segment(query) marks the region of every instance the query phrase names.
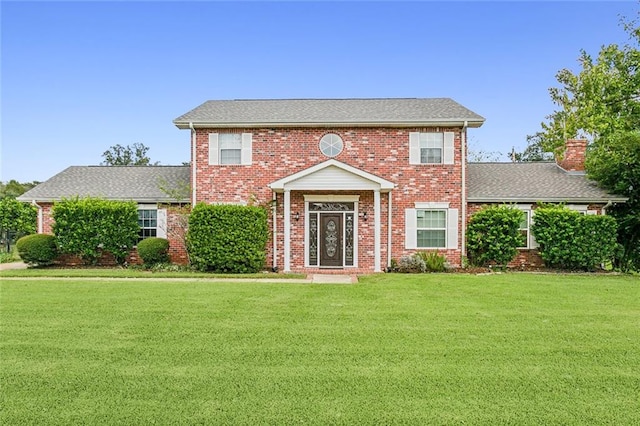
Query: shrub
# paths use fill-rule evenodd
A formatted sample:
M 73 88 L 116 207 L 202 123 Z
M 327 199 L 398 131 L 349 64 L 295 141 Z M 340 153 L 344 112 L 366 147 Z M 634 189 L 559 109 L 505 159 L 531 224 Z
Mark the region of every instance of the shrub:
M 491 263 L 499 265 L 506 265 L 517 256 L 517 248 L 525 245 L 524 237 L 520 232 L 520 224 L 523 218 L 523 212 L 507 205 L 486 207 L 472 215 L 469 221 L 467 236 L 467 251 L 471 264 L 478 266 L 485 266 Z
M 412 255 L 406 255 L 401 257 L 398 263 L 398 272 L 403 273 L 423 273 L 427 270 L 425 262 L 420 254 L 416 253 Z
M 424 251 L 420 252 L 417 252 L 416 255 L 420 256 L 423 261 L 425 262 L 426 270 L 430 272 L 444 272 L 446 269 L 446 256 L 441 255 L 437 252 L 429 252 Z
M 41 234 L 34 234 L 20 238 L 16 243 L 17 250 L 19 255 L 24 262 L 33 265 L 44 266 L 52 264 L 58 255 L 56 244 L 56 240 L 53 235 Z
M 267 209 L 257 206 L 219 205 L 197 204 L 189 217 L 187 240 L 189 255 L 192 264 L 197 270 L 236 273 L 251 273 L 260 271 L 264 266 L 266 255 L 265 247 L 268 237 Z
M 617 224 L 614 218 L 610 216 L 582 215 L 563 206 L 546 206 L 536 209 L 531 229 L 539 246 L 539 252 L 546 265 L 554 268 L 588 270 L 592 270 L 602 264 L 607 263 L 613 259 L 617 245 L 616 240 Z
M 77 198 L 63 200 L 54 204 L 53 209 L 53 216 L 54 222 L 53 229 L 58 244 L 62 252 L 80 256 L 87 263 L 95 265 L 103 250 L 111 253 L 119 264 L 124 263 L 127 255 L 138 239 L 139 228 L 137 206 L 136 202 L 128 202 L 108 200 L 96 198 Z
M 169 248 L 169 242 L 167 239 L 155 237 L 150 237 L 138 242 L 137 249 L 138 254 L 146 266 L 151 266 L 156 264 L 168 262 L 169 258 L 168 252 Z

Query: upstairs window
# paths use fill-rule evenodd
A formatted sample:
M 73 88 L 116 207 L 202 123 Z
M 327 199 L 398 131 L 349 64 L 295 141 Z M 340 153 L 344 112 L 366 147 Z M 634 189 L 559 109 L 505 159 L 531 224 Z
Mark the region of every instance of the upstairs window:
M 241 164 L 242 139 L 240 134 L 219 134 L 218 139 L 220 155 L 220 164 Z
M 252 133 L 209 133 L 209 165 L 251 165 L 252 161 Z
M 409 156 L 410 164 L 454 164 L 454 132 L 411 132 L 409 135 Z

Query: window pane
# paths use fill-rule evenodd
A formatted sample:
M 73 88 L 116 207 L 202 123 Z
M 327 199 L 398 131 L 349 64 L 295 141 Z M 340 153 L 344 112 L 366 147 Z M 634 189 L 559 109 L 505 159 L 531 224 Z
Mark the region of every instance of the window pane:
M 446 212 L 442 210 L 436 210 L 432 211 L 426 210 L 417 210 L 417 228 L 427 228 L 446 229 Z
M 241 149 L 242 143 L 241 134 L 226 134 L 222 133 L 224 134 L 219 134 L 218 139 L 219 143 L 219 147 L 221 150 L 226 149 Z
M 434 164 L 442 163 L 442 149 L 436 148 L 421 148 L 420 153 L 421 157 L 420 161 L 421 163 Z
M 220 164 L 241 164 L 241 149 L 222 149 L 220 152 Z
M 521 229 L 528 229 L 528 212 L 524 211 L 521 213 L 523 213 L 521 221 L 519 227 Z
M 445 230 L 417 230 L 417 246 L 423 248 L 446 248 L 445 240 L 446 234 Z

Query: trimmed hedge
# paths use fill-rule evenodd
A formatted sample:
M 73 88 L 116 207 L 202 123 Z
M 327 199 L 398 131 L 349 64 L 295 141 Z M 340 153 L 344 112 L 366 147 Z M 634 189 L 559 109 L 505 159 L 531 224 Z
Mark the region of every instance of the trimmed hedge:
M 128 253 L 137 242 L 139 230 L 137 204 L 132 201 L 128 202 L 108 200 L 97 198 L 76 198 L 72 199 L 65 199 L 53 205 L 53 217 L 54 221 L 53 230 L 59 247 L 62 252 L 78 255 L 88 264 L 95 264 L 103 251 L 110 252 L 119 264 L 123 264 Z
M 478 266 L 485 266 L 491 263 L 499 265 L 506 265 L 517 256 L 517 248 L 525 245 L 524 237 L 520 232 L 520 226 L 523 216 L 523 212 L 508 205 L 486 207 L 472 215 L 469 221 L 467 236 L 468 257 L 471 263 Z
M 156 237 L 150 237 L 140 241 L 137 245 L 137 250 L 138 254 L 143 261 L 144 265 L 151 266 L 161 263 L 165 263 L 169 261 L 169 257 L 168 253 L 169 247 L 169 242 L 167 239 Z
M 51 265 L 58 255 L 55 237 L 53 235 L 43 234 L 33 234 L 20 238 L 16 243 L 16 248 L 21 259 L 28 264 L 42 266 Z
M 534 220 L 531 230 L 539 246 L 539 252 L 546 265 L 551 267 L 575 270 L 594 270 L 602 264 L 612 260 L 617 246 L 616 238 L 617 232 L 617 223 L 613 217 L 601 215 L 583 215 L 564 206 L 545 206 L 535 210 Z
M 254 273 L 263 269 L 266 258 L 266 253 L 265 249 L 268 238 L 267 212 L 265 208 L 256 206 L 222 205 L 214 205 L 198 204 L 194 208 L 189 218 L 187 241 L 189 256 L 192 264 L 197 270 L 232 273 Z

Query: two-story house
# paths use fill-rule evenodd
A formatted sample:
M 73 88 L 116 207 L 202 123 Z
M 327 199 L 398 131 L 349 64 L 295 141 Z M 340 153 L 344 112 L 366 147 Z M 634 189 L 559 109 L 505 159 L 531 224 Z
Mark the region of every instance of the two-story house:
M 528 234 L 527 245 L 521 249 L 520 263 L 540 264 L 529 228 L 537 202 L 564 202 L 585 213 L 604 214 L 607 204 L 625 201 L 602 190 L 584 176 L 584 141 L 570 141 L 563 163 L 466 163 L 467 130 L 482 126 L 484 118 L 448 98 L 404 99 L 321 99 L 208 101 L 174 120 L 176 127 L 190 131 L 191 166 L 105 167 L 70 167 L 19 198 L 34 203 L 40 207 L 39 232 L 51 232 L 51 203 L 73 195 L 137 200 L 140 206 L 141 238 L 149 234 L 169 237 L 174 262 L 186 262 L 184 246 L 172 224 L 176 224 L 167 194 L 158 191 L 159 181 L 175 183 L 189 179 L 191 190 L 190 203 L 265 204 L 270 210 L 271 241 L 267 244 L 267 268 L 297 272 L 340 271 L 347 273 L 384 271 L 392 260 L 419 250 L 434 250 L 444 255 L 452 267 L 464 264 L 466 224 L 470 214 L 487 203 L 512 203 L 526 212 L 521 231 Z
M 287 272 L 335 268 L 359 271 L 382 271 L 391 260 L 418 249 L 438 249 L 452 265 L 460 265 L 463 252 L 462 237 L 466 205 L 465 152 L 467 128 L 480 127 L 485 119 L 450 99 L 325 99 L 208 101 L 173 121 L 177 127 L 191 131 L 191 174 L 194 203 L 271 203 L 273 210 L 271 225 L 273 238 L 268 250 L 268 263 Z

